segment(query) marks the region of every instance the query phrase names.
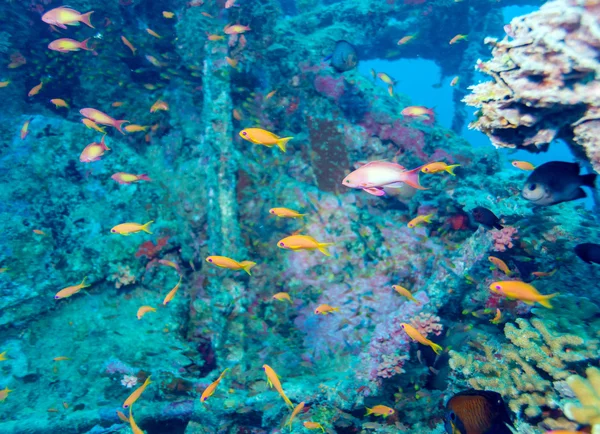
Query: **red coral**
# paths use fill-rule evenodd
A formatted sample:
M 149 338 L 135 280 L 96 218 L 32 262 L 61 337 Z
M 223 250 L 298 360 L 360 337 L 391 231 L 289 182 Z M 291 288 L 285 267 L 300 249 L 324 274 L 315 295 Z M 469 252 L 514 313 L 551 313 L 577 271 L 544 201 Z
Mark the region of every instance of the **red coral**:
M 343 78 L 335 78 L 331 76 L 320 76 L 315 77 L 314 84 L 315 88 L 318 92 L 323 94 L 336 100 L 337 101 L 345 91 L 345 86 Z
M 135 252 L 135 257 L 140 257 L 145 256 L 149 259 L 153 259 L 163 248 L 167 243 L 170 237 L 166 236 L 168 237 L 163 237 L 158 239 L 156 245 L 151 241 L 147 241 L 141 244 L 136 253 Z

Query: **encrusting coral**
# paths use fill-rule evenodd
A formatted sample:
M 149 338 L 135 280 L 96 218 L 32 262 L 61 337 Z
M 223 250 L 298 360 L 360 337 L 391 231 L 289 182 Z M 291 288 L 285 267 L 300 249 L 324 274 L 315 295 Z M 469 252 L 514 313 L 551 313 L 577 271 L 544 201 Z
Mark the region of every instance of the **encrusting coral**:
M 520 318 L 515 321 L 518 327 L 510 323 L 506 324 L 504 332 L 507 339 L 511 342 L 498 345 L 480 343 L 473 345 L 482 351 L 484 355 L 477 355 L 472 352 L 465 354 L 451 351 L 450 367 L 465 378 L 471 387 L 480 390 L 493 390 L 499 392 L 508 402 L 510 409 L 516 413 L 523 411 L 526 416 L 531 417 L 542 416 L 541 406 L 557 408 L 560 400 L 560 385 L 557 381 L 566 379 L 569 375 L 568 364 L 593 358 L 597 350 L 597 341 L 571 334 L 560 334 L 555 331 L 555 325 L 549 321 L 545 322 L 534 317 L 530 321 Z
M 485 42 L 493 46 L 493 58 L 486 62 L 478 62 L 477 69 L 493 77 L 494 81 L 484 82 L 471 87 L 472 93 L 463 100 L 469 105 L 478 107 L 477 119 L 469 126 L 484 132 L 496 147 L 522 148 L 534 152 L 544 150 L 555 138 L 563 138 L 575 147 L 582 146 L 596 171 L 600 169 L 600 140 L 597 134 L 600 123 L 600 82 L 593 79 L 600 74 L 600 63 L 597 56 L 597 48 L 600 43 L 600 29 L 597 18 L 600 10 L 600 1 L 556 0 L 545 4 L 539 11 L 513 19 L 505 28 L 507 36 L 500 41 L 488 37 Z
M 574 420 L 582 424 L 587 424 L 592 425 L 592 434 L 600 434 L 600 369 L 594 367 L 590 367 L 586 370 L 587 380 L 579 376 L 574 375 L 567 378 L 567 383 L 579 400 L 581 406 L 577 406 L 572 403 L 567 403 L 564 408 L 565 415 L 570 419 Z

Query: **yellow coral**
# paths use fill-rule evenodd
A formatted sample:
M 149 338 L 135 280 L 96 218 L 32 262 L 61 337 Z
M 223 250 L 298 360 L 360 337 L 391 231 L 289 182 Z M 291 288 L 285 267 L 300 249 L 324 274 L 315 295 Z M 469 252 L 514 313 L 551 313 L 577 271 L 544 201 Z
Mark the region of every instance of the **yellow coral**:
M 577 397 L 581 405 L 579 406 L 569 403 L 564 407 L 564 412 L 567 417 L 580 423 L 592 425 L 592 434 L 600 434 L 600 370 L 594 367 L 590 367 L 586 370 L 587 380 L 577 375 L 570 376 L 567 380 L 567 382 Z

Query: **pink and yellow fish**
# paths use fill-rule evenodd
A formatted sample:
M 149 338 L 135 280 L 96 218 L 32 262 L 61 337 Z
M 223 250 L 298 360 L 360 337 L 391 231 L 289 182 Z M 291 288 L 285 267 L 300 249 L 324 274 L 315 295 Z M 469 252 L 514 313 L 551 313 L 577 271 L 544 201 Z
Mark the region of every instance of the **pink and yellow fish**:
M 217 387 L 223 378 L 225 374 L 228 370 L 228 368 L 226 368 L 215 381 L 208 386 L 203 392 L 200 399 L 201 402 L 205 402 L 208 398 L 212 396 L 216 390 Z
M 66 25 L 76 26 L 80 23 L 84 23 L 91 28 L 94 28 L 90 21 L 90 17 L 94 10 L 83 14 L 71 8 L 61 6 L 53 9 L 43 14 L 41 18 L 43 22 L 66 30 Z
M 279 248 L 293 250 L 293 251 L 300 250 L 318 250 L 327 256 L 331 256 L 330 252 L 325 248 L 334 244 L 332 243 L 323 243 L 318 241 L 314 238 L 310 236 L 304 235 L 293 235 L 280 240 L 277 244 Z
M 431 347 L 436 354 L 440 354 L 444 350 L 441 346 L 434 343 L 428 339 L 412 326 L 406 323 L 401 323 L 402 328 L 412 340 L 416 341 L 424 345 Z
M 293 137 L 288 137 L 282 138 L 266 130 L 258 128 L 247 128 L 242 130 L 239 134 L 243 139 L 251 142 L 251 143 L 263 145 L 269 147 L 276 145 L 284 152 L 286 152 L 286 146 L 289 141 L 293 139 Z
M 125 133 L 122 128 L 122 124 L 130 122 L 127 120 L 117 120 L 98 110 L 91 108 L 85 108 L 80 110 L 80 114 L 96 123 L 97 124 L 111 126 L 115 128 L 124 135 Z
M 285 394 L 278 376 L 274 370 L 270 366 L 265 364 L 263 368 L 267 377 L 267 381 L 269 386 L 275 388 L 286 403 L 286 404 L 292 408 L 294 407 L 292 403 L 289 399 Z
M 99 161 L 106 151 L 111 150 L 105 143 L 105 136 L 103 136 L 100 143 L 96 142 L 89 144 L 85 147 L 80 155 L 80 161 L 86 163 L 92 162 Z
M 388 188 L 392 189 L 397 188 L 402 188 L 404 183 L 416 189 L 426 190 L 419 182 L 419 173 L 422 167 L 419 167 L 411 170 L 407 170 L 402 166 L 396 163 L 385 161 L 372 161 L 358 168 L 343 179 L 342 184 L 347 187 L 357 189 L 361 189 L 370 194 L 377 196 L 382 196 L 386 194 L 384 189 Z
M 133 233 L 137 233 L 143 231 L 149 234 L 153 234 L 150 231 L 150 225 L 155 221 L 150 221 L 145 224 L 131 223 L 126 223 L 120 224 L 116 226 L 111 229 L 111 233 L 114 233 L 122 235 L 127 236 Z
M 279 208 L 273 208 L 269 210 L 269 213 L 275 215 L 279 217 L 288 218 L 295 218 L 304 216 L 306 214 L 301 214 L 296 211 L 286 208 L 281 207 Z
M 77 293 L 82 289 L 91 286 L 88 284 L 86 284 L 86 281 L 87 277 L 84 277 L 84 278 L 80 284 L 72 286 L 67 287 L 59 291 L 54 297 L 56 299 L 60 299 L 67 298 Z
M 251 275 L 250 270 L 252 268 L 256 265 L 256 262 L 248 261 L 243 261 L 239 262 L 227 257 L 223 256 L 210 256 L 206 258 L 206 261 L 216 266 L 221 268 L 225 268 L 233 270 L 244 270 L 247 274 Z
M 531 285 L 521 281 L 500 281 L 496 282 L 493 282 L 489 287 L 491 291 L 505 296 L 510 299 L 516 299 L 530 305 L 537 303 L 547 308 L 553 308 L 549 301 L 550 299 L 559 295 L 559 293 L 555 293 L 547 295 L 543 295 L 538 292 L 536 288 Z
M 141 175 L 130 174 L 123 172 L 117 172 L 110 177 L 120 184 L 124 184 L 129 185 L 135 182 L 144 181 L 152 182 L 151 181 L 147 174 L 139 174 Z
M 93 49 L 88 47 L 87 45 L 89 38 L 81 42 L 72 39 L 66 38 L 63 38 L 52 41 L 47 47 L 51 50 L 60 52 L 64 53 L 77 51 L 81 50 L 90 51 L 94 51 Z

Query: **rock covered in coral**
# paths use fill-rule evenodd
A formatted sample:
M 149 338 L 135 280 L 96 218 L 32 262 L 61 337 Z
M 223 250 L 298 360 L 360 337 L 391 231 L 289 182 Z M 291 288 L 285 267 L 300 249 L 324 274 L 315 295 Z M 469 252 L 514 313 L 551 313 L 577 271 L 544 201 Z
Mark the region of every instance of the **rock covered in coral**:
M 476 67 L 495 79 L 471 87 L 472 93 L 464 98 L 465 103 L 479 108 L 476 120 L 469 126 L 485 133 L 496 147 L 522 148 L 534 152 L 545 150 L 550 142 L 557 138 L 569 139 L 583 147 L 596 170 L 600 170 L 600 136 L 591 132 L 598 130 L 600 123 L 600 83 L 597 79 L 600 75 L 600 62 L 598 56 L 600 45 L 600 1 L 556 0 L 545 5 L 538 11 L 514 19 L 505 29 L 507 35 L 503 40 L 487 39 L 487 43 L 493 46 L 493 58 L 486 62 L 479 62 Z

